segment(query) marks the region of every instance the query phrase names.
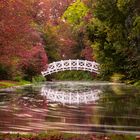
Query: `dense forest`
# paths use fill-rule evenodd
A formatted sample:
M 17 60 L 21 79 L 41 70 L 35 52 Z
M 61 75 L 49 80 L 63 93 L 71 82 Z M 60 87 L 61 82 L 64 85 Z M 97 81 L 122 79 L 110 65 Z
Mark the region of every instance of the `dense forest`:
M 113 80 L 120 81 L 135 82 L 140 80 L 140 0 L 2 0 L 0 3 L 0 80 L 11 80 L 18 81 L 23 80 L 32 81 L 33 78 L 39 76 L 42 70 L 47 67 L 47 64 L 55 61 L 67 59 L 84 59 L 98 62 L 100 65 L 100 76 L 86 72 L 80 71 L 67 71 L 58 73 L 48 77 L 48 79 L 65 80 L 91 80 L 97 78 L 104 80 Z

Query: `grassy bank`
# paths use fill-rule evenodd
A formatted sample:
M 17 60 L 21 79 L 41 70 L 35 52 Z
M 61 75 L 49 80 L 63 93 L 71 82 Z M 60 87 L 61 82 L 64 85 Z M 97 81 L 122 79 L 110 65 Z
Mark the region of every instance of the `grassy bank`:
M 116 134 L 111 135 L 107 134 L 109 135 L 102 135 L 96 134 L 98 135 L 92 134 L 87 135 L 85 134 L 71 134 L 56 132 L 47 132 L 49 133 L 33 134 L 35 135 L 31 134 L 0 134 L 0 139 L 5 140 L 140 140 L 140 137 L 139 136 L 125 135 L 114 135 Z
M 31 83 L 28 81 L 21 81 L 19 82 L 6 80 L 1 80 L 0 83 L 0 89 L 12 87 L 24 85 L 29 84 Z

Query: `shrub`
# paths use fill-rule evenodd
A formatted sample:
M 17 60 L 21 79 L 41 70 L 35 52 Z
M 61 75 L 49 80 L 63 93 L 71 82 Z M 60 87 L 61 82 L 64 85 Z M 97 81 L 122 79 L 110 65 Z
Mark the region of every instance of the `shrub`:
M 42 82 L 46 81 L 46 78 L 41 75 L 37 75 L 39 76 L 35 76 L 32 78 L 32 82 L 35 83 Z

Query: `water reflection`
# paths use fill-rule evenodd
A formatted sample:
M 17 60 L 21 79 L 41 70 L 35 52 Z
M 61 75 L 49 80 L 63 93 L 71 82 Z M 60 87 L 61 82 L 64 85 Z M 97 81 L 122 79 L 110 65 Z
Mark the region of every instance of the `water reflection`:
M 99 95 L 101 92 L 102 91 L 98 89 L 94 89 L 84 92 L 78 92 L 78 91 L 74 93 L 75 92 L 68 92 L 56 90 L 51 89 L 47 87 L 42 87 L 41 94 L 44 97 L 51 102 L 59 102 L 63 104 L 87 104 L 95 102 L 98 100 L 99 100 Z
M 117 84 L 119 85 L 104 83 L 72 82 L 55 82 L 53 83 L 44 83 L 40 85 L 27 87 L 10 92 L 4 91 L 0 93 L 0 132 L 45 132 L 48 130 L 56 130 L 68 132 L 81 133 L 93 133 L 97 132 L 104 133 L 123 133 L 140 134 L 140 90 L 133 87 Z

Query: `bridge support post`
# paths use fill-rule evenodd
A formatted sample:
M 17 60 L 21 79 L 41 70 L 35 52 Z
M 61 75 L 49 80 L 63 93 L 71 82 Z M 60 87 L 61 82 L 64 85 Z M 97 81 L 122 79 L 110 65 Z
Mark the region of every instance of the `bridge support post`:
M 77 70 L 79 70 L 79 60 L 77 58 Z
M 85 60 L 84 67 L 84 72 L 86 70 L 86 66 L 87 60 Z
M 69 65 L 71 71 L 71 59 L 69 59 Z

